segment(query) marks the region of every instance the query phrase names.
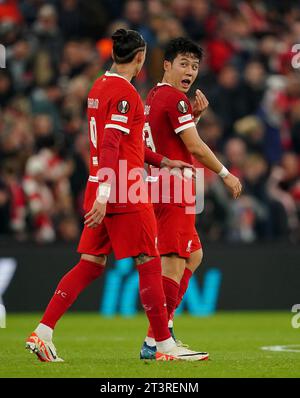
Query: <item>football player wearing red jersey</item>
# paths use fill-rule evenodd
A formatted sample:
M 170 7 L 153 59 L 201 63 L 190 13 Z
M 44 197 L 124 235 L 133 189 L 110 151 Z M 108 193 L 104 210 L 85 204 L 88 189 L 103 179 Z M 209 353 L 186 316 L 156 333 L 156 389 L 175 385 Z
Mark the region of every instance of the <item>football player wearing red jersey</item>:
M 88 115 L 90 142 L 90 173 L 85 194 L 84 207 L 86 212 L 85 223 L 78 248 L 81 257 L 79 263 L 61 279 L 39 325 L 26 341 L 26 347 L 37 355 L 41 361 L 52 362 L 61 361 L 52 342 L 52 336 L 56 323 L 72 304 L 82 290 L 103 273 L 107 256 L 113 250 L 116 258 L 133 257 L 139 274 L 139 287 L 141 301 L 157 341 L 156 360 L 206 360 L 209 354 L 177 348 L 168 328 L 168 319 L 161 275 L 161 262 L 156 245 L 157 238 L 156 221 L 152 205 L 149 201 L 142 177 L 144 160 L 157 166 L 181 166 L 182 162 L 171 161 L 146 149 L 143 140 L 144 112 L 142 102 L 134 86 L 130 83 L 131 79 L 139 73 L 145 60 L 146 46 L 145 41 L 139 33 L 131 30 L 120 29 L 113 34 L 113 55 L 114 63 L 111 70 L 96 80 L 88 95 Z M 139 180 L 138 189 L 139 195 L 133 195 L 136 182 Z
M 199 69 L 199 65 L 202 58 L 202 50 L 197 44 L 186 38 L 177 38 L 170 41 L 166 47 L 164 57 L 164 75 L 161 83 L 157 84 L 148 94 L 145 107 L 146 120 L 145 129 L 146 141 L 153 150 L 164 154 L 168 157 L 182 160 L 192 164 L 192 155 L 205 166 L 220 176 L 235 199 L 241 194 L 241 182 L 227 170 L 203 141 L 198 134 L 196 124 L 202 113 L 208 106 L 208 101 L 200 90 L 196 91 L 195 103 L 193 108 L 186 94 L 196 79 Z M 179 305 L 188 286 L 189 281 L 193 273 L 202 261 L 203 254 L 200 240 L 195 227 L 195 214 L 187 214 L 185 200 L 175 201 L 175 182 L 176 176 L 171 176 L 174 181 L 169 198 L 163 191 L 163 184 L 160 185 L 159 202 L 154 207 L 158 225 L 158 247 L 162 260 L 163 285 L 167 303 L 170 330 L 174 339 L 173 326 L 173 315 L 175 310 Z M 155 354 L 155 338 L 150 326 L 140 354 L 141 358 L 150 358 Z

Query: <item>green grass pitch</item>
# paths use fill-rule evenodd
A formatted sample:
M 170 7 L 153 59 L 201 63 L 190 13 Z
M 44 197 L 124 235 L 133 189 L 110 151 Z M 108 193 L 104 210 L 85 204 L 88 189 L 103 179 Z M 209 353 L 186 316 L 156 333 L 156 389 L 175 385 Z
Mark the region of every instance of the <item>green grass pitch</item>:
M 7 317 L 7 329 L 0 329 L 0 377 L 47 377 L 110 378 L 117 377 L 170 378 L 245 377 L 300 377 L 300 330 L 291 328 L 292 312 L 285 312 L 218 312 L 215 316 L 200 318 L 184 315 L 178 316 L 175 321 L 175 330 L 178 338 L 189 344 L 192 349 L 207 350 L 210 354 L 211 360 L 202 362 L 160 362 L 139 360 L 139 351 L 145 332 L 147 324 L 145 317 L 141 314 L 132 318 L 104 318 L 94 313 L 69 313 L 61 320 L 56 330 L 54 339 L 59 355 L 66 361 L 62 363 L 41 363 L 24 348 L 24 341 L 40 319 L 40 314 L 12 314 Z M 261 350 L 261 346 L 274 346 L 277 345 L 293 345 L 296 352 L 274 352 Z

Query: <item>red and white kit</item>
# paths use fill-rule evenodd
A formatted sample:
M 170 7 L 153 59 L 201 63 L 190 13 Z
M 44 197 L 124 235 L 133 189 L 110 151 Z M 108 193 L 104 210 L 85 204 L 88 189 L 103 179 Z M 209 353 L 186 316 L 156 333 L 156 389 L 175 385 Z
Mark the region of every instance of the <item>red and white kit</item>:
M 132 203 L 128 197 L 128 192 L 135 181 L 128 179 L 130 172 L 137 169 L 142 173 L 144 165 L 144 144 L 141 132 L 145 121 L 143 105 L 139 96 L 133 85 L 124 78 L 116 74 L 107 72 L 96 81 L 88 95 L 88 113 L 90 148 L 90 174 L 85 193 L 84 209 L 87 213 L 92 207 L 96 197 L 99 184 L 98 178 L 99 162 L 101 151 L 101 145 L 105 134 L 109 134 L 112 129 L 120 130 L 122 135 L 119 147 L 118 164 L 116 171 L 116 180 L 112 187 L 111 197 L 116 199 L 108 202 L 106 216 L 99 226 L 95 228 L 84 227 L 78 249 L 80 253 L 95 255 L 108 254 L 113 250 L 117 259 L 134 256 L 143 253 L 153 256 L 158 256 L 156 245 L 156 222 L 152 205 L 148 199 L 147 190 L 142 188 L 140 176 L 138 177 L 142 192 L 139 196 L 143 198 L 140 202 Z M 126 162 L 122 166 L 119 171 L 119 161 Z
M 191 105 L 186 95 L 170 85 L 165 83 L 158 83 L 148 94 L 145 107 L 146 121 L 144 132 L 146 140 L 146 144 L 153 150 L 163 154 L 171 159 L 179 159 L 191 164 L 193 163 L 192 156 L 186 148 L 179 135 L 184 130 L 195 125 Z M 158 248 L 161 255 L 172 253 L 176 253 L 181 257 L 188 258 L 191 252 L 195 251 L 201 248 L 201 243 L 195 227 L 195 214 L 186 214 L 185 208 L 188 205 L 183 196 L 181 201 L 175 200 L 176 176 L 172 176 L 169 198 L 167 198 L 162 183 L 162 178 L 157 182 L 150 182 L 158 185 L 160 194 L 159 203 L 153 205 L 158 224 Z

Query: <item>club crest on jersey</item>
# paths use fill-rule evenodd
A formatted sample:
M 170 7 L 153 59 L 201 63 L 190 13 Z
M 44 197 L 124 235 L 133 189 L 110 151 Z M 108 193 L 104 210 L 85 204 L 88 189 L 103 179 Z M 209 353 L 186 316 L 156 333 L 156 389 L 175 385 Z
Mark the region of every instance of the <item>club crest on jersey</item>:
M 127 113 L 129 110 L 129 103 L 125 100 L 118 102 L 118 107 L 117 107 L 119 112 L 123 114 Z
M 184 114 L 187 113 L 188 109 L 188 105 L 187 104 L 184 100 L 180 100 L 178 103 L 177 107 L 179 111 L 180 112 Z

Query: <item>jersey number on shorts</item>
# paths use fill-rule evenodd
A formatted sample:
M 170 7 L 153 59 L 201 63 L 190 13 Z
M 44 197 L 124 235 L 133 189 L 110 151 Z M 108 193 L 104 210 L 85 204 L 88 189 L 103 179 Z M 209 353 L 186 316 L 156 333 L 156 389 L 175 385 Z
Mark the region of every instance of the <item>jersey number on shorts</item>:
M 146 122 L 143 129 L 143 139 L 145 142 L 147 147 L 151 149 L 154 152 L 156 152 L 156 150 L 152 135 L 151 130 L 151 128 L 148 122 Z
M 91 142 L 92 142 L 94 147 L 97 148 L 97 130 L 95 117 L 91 117 L 90 122 L 90 132 Z

